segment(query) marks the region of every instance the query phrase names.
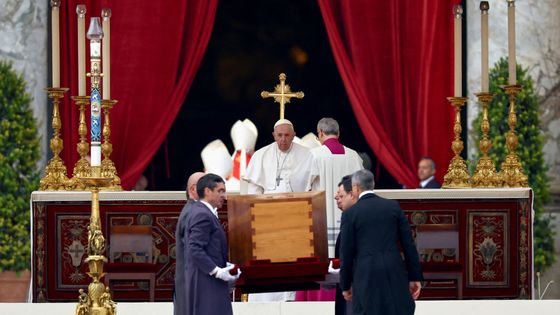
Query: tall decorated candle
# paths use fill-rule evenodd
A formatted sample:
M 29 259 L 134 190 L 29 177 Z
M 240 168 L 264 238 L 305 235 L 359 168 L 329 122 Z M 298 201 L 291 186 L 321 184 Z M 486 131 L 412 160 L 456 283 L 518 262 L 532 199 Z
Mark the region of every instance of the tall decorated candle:
M 101 103 L 100 84 L 101 74 L 100 70 L 101 62 L 101 42 L 103 35 L 99 17 L 92 17 L 90 23 L 87 35 L 87 37 L 90 41 L 90 73 L 88 74 L 91 78 L 91 90 L 90 94 L 91 114 L 91 124 L 90 128 L 91 132 L 91 165 L 92 167 L 101 165 Z

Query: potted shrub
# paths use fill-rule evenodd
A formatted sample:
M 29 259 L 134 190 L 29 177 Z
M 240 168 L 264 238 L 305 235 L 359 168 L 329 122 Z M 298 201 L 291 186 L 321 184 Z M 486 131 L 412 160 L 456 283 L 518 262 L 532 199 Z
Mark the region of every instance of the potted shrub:
M 30 105 L 31 97 L 26 91 L 26 84 L 22 76 L 17 74 L 12 68 L 11 62 L 0 61 L 0 284 L 0 302 L 11 302 L 24 301 L 29 285 L 30 271 L 30 223 L 29 202 L 31 191 L 38 189 L 39 177 L 38 167 L 39 153 L 39 143 L 36 124 Z M 15 296 L 17 289 L 13 286 L 19 282 L 23 282 L 23 297 Z M 2 297 L 2 293 L 9 294 Z

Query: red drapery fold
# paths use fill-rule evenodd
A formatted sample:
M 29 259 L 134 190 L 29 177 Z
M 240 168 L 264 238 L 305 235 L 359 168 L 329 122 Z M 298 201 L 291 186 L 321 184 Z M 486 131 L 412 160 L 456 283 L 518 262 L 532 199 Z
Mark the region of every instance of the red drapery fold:
M 76 4 L 87 5 L 86 33 L 91 16 L 100 16 L 102 7 L 112 9 L 111 28 L 111 98 L 119 101 L 111 112 L 111 142 L 114 148 L 110 159 L 115 162 L 124 189 L 131 189 L 165 138 L 185 98 L 200 64 L 212 32 L 218 0 L 189 0 L 170 3 L 163 1 L 140 2 L 129 0 L 112 1 L 78 0 L 61 1 L 61 86 L 71 88 L 61 105 L 62 135 L 65 147 L 62 156 L 68 169 L 69 177 L 79 156 L 76 150 L 78 139 L 78 108 L 70 101 L 70 97 L 78 93 L 77 32 Z M 89 41 L 86 40 L 87 60 L 86 69 L 89 73 Z M 89 108 L 87 118 L 89 142 Z
M 423 156 L 430 155 L 435 161 L 438 169 L 437 176 L 441 181 L 447 169 L 447 165 L 453 154 L 451 150 L 453 114 L 446 97 L 452 95 L 453 52 L 452 7 L 461 0 L 429 1 L 373 0 L 340 1 L 335 0 L 318 0 L 335 59 L 357 120 L 369 145 L 386 168 L 400 183 L 412 188 L 417 187 L 418 183 L 416 172 L 418 160 Z

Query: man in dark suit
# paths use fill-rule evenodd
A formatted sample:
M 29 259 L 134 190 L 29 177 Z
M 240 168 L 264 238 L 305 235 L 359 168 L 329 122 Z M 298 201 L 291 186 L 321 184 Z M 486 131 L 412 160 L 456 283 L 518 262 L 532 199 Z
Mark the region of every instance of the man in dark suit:
M 359 196 L 358 203 L 343 212 L 341 226 L 341 259 L 340 282 L 345 300 L 352 300 L 354 315 L 365 314 L 396 315 L 413 314 L 415 309 L 415 300 L 420 294 L 422 275 L 419 259 L 407 219 L 399 205 L 396 201 L 382 198 L 373 193 L 374 183 L 373 174 L 367 170 L 359 170 L 352 175 L 352 183 L 353 193 Z M 399 249 L 399 242 L 404 256 L 404 262 Z
M 175 311 L 183 315 L 233 315 L 229 292 L 229 284 L 238 280 L 239 274 L 231 275 L 229 271 L 235 267 L 227 261 L 228 255 L 228 247 L 225 233 L 218 219 L 217 208 L 221 207 L 226 198 L 225 183 L 222 178 L 214 174 L 206 174 L 199 179 L 197 185 L 197 193 L 200 199 L 192 204 L 186 215 L 186 226 L 182 235 L 176 240 L 178 244 L 176 252 L 177 257 L 182 256 L 182 264 L 183 276 L 178 282 L 183 282 L 185 290 L 182 295 L 177 294 L 175 306 L 182 305 L 184 309 Z
M 189 176 L 186 189 L 187 201 L 180 214 L 178 220 L 175 233 L 176 245 L 176 253 L 184 253 L 185 251 L 186 243 L 182 241 L 186 234 L 187 220 L 187 214 L 190 210 L 195 202 L 199 199 L 197 192 L 197 183 L 200 178 L 205 175 L 203 172 L 196 172 Z M 173 299 L 174 305 L 174 315 L 181 315 L 186 313 L 186 307 L 184 298 L 177 299 L 177 297 L 182 297 L 186 295 L 185 270 L 185 266 L 184 255 L 176 255 L 175 278 L 175 282 Z
M 436 189 L 441 187 L 441 185 L 435 178 L 436 169 L 436 165 L 433 159 L 429 157 L 423 157 L 419 162 L 418 167 L 419 187 L 417 188 L 427 188 Z
M 352 189 L 351 175 L 345 175 L 338 185 L 338 189 L 335 198 L 337 206 L 341 211 L 347 210 L 357 202 L 358 196 L 353 194 Z M 335 315 L 352 315 L 352 307 L 351 302 L 348 302 L 344 299 L 340 285 L 337 285 L 336 289 L 335 304 Z M 341 235 L 340 232 L 336 240 L 335 249 L 335 258 L 340 258 L 340 241 Z M 329 267 L 329 273 L 339 273 L 340 269 L 336 269 L 332 268 L 332 261 Z

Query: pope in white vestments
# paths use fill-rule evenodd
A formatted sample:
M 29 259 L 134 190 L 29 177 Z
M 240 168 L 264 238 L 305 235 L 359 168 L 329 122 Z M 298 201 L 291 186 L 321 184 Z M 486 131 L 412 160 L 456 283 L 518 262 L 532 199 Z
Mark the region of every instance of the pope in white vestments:
M 292 141 L 295 135 L 292 123 L 289 120 L 283 119 L 278 121 L 275 125 L 273 134 L 275 142 L 256 151 L 251 158 L 245 179 L 248 183 L 248 194 L 255 194 L 291 192 L 302 192 L 306 189 L 309 172 L 305 168 L 308 164 L 311 157 L 309 149 Z
M 329 118 L 324 118 L 319 121 L 317 128 L 318 138 L 322 145 L 318 147 L 310 150 L 312 157 L 309 168 L 310 175 L 307 190 L 320 191 L 325 191 L 327 196 L 326 209 L 329 257 L 334 257 L 334 252 L 336 239 L 340 230 L 341 213 L 338 209 L 336 202 L 333 197 L 338 188 L 338 184 L 344 175 L 349 175 L 359 170 L 363 169 L 363 161 L 356 151 L 344 146 L 338 141 L 339 133 L 339 126 L 336 120 Z
M 309 176 L 309 172 L 305 167 L 309 166 L 311 157 L 309 149 L 303 146 L 293 142 L 295 132 L 292 124 L 289 120 L 281 119 L 275 124 L 273 134 L 275 142 L 256 151 L 253 155 L 248 166 L 245 179 L 248 183 L 248 194 L 255 194 L 291 192 L 303 192 L 305 190 Z M 295 299 L 295 292 L 272 292 L 270 293 L 249 294 L 249 302 L 292 301 Z

